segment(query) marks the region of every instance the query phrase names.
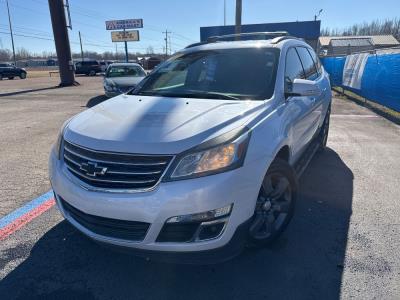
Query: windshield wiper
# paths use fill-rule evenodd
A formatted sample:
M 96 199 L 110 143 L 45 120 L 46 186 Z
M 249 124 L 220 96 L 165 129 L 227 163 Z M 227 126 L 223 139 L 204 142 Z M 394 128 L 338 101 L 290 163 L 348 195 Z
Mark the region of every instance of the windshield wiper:
M 140 92 L 142 91 L 139 91 L 135 93 L 136 95 L 151 96 L 173 97 L 190 98 L 202 98 L 213 99 L 234 100 L 240 100 L 240 98 L 228 94 L 213 92 L 202 92 L 180 93 L 162 93 L 146 91 Z
M 209 97 L 213 98 L 214 97 L 218 97 L 217 99 L 235 100 L 240 100 L 240 98 L 227 94 L 223 93 L 213 92 L 203 92 L 205 93 L 200 93 L 200 95 L 205 98 L 209 98 Z M 210 96 L 208 97 L 204 97 L 205 96 Z
M 200 98 L 213 99 L 234 100 L 239 100 L 239 98 L 231 95 L 222 93 L 214 92 L 192 91 L 194 92 L 186 93 L 167 93 L 163 94 L 163 96 L 172 97 L 193 98 Z

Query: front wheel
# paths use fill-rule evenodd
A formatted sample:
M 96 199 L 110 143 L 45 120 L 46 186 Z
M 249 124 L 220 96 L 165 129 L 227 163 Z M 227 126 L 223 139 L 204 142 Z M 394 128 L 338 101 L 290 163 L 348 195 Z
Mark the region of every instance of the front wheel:
M 258 197 L 253 218 L 249 228 L 249 239 L 250 245 L 259 246 L 264 246 L 269 244 L 281 235 L 289 223 L 293 215 L 297 194 L 297 180 L 293 168 L 284 160 L 278 158 L 273 161 L 264 178 Z
M 12 76 L 7 78 L 10 80 L 13 80 L 15 78 Z
M 25 79 L 27 76 L 27 74 L 23 72 L 24 73 L 21 73 L 19 77 L 21 78 L 19 79 Z
M 95 76 L 96 74 L 97 73 L 93 70 L 92 69 L 89 73 L 89 76 Z

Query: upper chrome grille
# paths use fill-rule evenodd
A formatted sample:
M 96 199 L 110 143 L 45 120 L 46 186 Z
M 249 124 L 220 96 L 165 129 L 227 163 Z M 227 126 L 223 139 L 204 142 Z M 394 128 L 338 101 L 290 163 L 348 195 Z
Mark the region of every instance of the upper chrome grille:
M 109 152 L 93 150 L 64 141 L 64 149 L 63 153 L 64 161 L 69 171 L 75 176 L 90 186 L 98 188 L 111 189 L 148 190 L 155 186 L 160 180 L 167 167 L 172 160 L 172 156 L 164 155 L 143 155 L 123 153 Z

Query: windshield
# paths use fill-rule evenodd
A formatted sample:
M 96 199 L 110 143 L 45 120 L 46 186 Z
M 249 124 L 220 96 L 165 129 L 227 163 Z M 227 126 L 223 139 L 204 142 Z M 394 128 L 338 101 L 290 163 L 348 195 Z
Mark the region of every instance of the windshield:
M 273 94 L 279 55 L 279 50 L 274 48 L 247 48 L 245 49 L 229 49 L 201 51 L 185 54 L 178 54 L 162 64 L 135 89 L 131 94 L 158 96 L 223 99 L 238 99 L 261 100 L 270 98 Z
M 140 67 L 136 66 L 110 66 L 108 70 L 107 69 L 106 77 L 143 77 L 146 75 L 145 73 Z

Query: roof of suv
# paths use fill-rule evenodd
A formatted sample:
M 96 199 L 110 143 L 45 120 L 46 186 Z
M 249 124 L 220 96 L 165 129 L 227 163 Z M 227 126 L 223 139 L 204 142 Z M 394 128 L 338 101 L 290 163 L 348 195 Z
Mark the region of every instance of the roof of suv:
M 229 49 L 244 48 L 268 47 L 281 48 L 284 44 L 289 43 L 296 42 L 307 45 L 304 41 L 293 37 L 282 37 L 278 38 L 264 40 L 256 40 L 234 41 L 230 41 L 206 42 L 202 44 L 187 47 L 183 51 L 191 52 L 190 50 L 194 51 L 205 50 Z

